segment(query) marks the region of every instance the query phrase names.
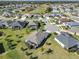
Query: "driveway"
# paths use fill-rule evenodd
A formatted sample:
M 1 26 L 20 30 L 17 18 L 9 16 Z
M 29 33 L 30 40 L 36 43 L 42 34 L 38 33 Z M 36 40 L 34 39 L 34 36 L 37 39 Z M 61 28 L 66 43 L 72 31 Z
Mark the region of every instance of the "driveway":
M 79 35 L 79 27 L 73 27 L 67 31 L 74 33 L 76 32 L 77 35 Z
M 51 33 L 52 32 L 54 32 L 59 31 L 59 27 L 58 27 L 54 24 L 46 23 L 45 30 Z

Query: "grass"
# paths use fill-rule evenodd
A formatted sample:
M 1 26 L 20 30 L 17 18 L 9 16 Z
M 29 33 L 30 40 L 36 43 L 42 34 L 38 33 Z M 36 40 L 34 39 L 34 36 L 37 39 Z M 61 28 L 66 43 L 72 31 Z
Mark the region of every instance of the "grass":
M 62 29 L 67 30 L 71 28 L 65 26 L 61 26 Z
M 22 31 L 16 30 L 17 31 L 13 31 L 10 29 L 5 29 L 8 31 L 1 30 L 7 33 L 7 36 L 9 34 L 13 35 L 11 37 L 15 39 L 13 39 L 16 43 L 16 40 L 18 40 L 18 38 L 14 35 L 18 34 L 19 35 L 23 35 L 23 38 L 20 38 L 21 42 L 17 44 L 16 48 L 12 50 L 11 50 L 7 48 L 6 49 L 7 49 L 9 50 L 4 53 L 5 54 L 0 55 L 0 59 L 30 59 L 30 56 L 37 57 L 39 58 L 37 59 L 79 59 L 79 56 L 74 53 L 70 53 L 68 52 L 59 45 L 54 39 L 56 35 L 54 34 L 56 33 L 52 33 L 50 37 L 48 39 L 43 46 L 37 49 L 30 49 L 26 46 L 28 45 L 25 45 L 24 40 L 26 39 L 24 38 L 28 36 L 26 31 L 24 28 Z M 53 52 L 49 54 L 44 52 L 48 51 L 48 49 L 51 49 Z M 4 42 L 6 42 L 4 39 L 0 40 L 0 42 L 3 41 L 1 42 L 5 43 L 5 45 L 7 47 L 6 43 Z M 27 48 L 27 50 L 22 51 L 21 48 L 22 47 Z M 26 52 L 30 53 L 28 56 L 26 53 Z M 46 44 L 48 43 L 52 43 L 50 45 Z M 1 37 L 3 38 L 5 37 Z M 16 38 L 17 38 L 17 39 L 16 39 Z
M 77 35 L 71 35 L 77 40 L 79 40 L 79 36 Z
M 28 13 L 40 14 L 45 14 L 47 10 L 47 9 L 49 6 L 45 4 L 42 5 L 36 9 Z

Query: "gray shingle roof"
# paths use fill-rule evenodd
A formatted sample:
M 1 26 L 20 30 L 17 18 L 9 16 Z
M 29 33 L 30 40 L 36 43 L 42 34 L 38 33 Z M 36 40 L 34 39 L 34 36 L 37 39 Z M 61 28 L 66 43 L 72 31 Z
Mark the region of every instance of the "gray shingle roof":
M 37 32 L 36 32 L 29 37 L 27 41 L 27 42 L 31 42 L 35 44 L 36 44 L 37 48 L 42 42 L 42 41 L 48 37 L 49 33 L 48 33 L 44 31 L 39 31 Z
M 66 22 L 65 25 L 73 27 L 74 26 L 79 26 L 79 22 Z
M 24 22 L 16 21 L 14 21 L 11 25 L 12 27 L 16 27 L 17 26 L 21 28 L 23 28 L 25 24 Z
M 35 23 L 36 22 L 30 21 L 28 25 L 29 26 L 33 25 L 36 26 L 38 25 Z
M 37 43 L 39 44 L 45 39 L 48 37 L 49 33 L 48 33 L 44 31 L 39 31 L 36 35 Z
M 5 21 L 0 21 L 0 26 L 4 26 L 2 25 L 8 26 L 8 23 Z
M 71 37 L 68 33 L 62 32 L 64 33 L 59 34 L 56 38 L 58 40 L 64 45 L 65 45 L 65 48 L 69 48 L 75 46 L 73 45 L 77 45 L 77 43 L 75 39 Z

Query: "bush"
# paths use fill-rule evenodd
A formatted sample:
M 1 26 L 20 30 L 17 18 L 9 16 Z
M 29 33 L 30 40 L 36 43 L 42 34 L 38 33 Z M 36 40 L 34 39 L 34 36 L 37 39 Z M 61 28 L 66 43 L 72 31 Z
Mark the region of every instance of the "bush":
M 49 54 L 53 52 L 53 50 L 49 48 L 45 53 Z
M 47 45 L 51 45 L 51 43 L 46 42 Z
M 0 36 L 6 35 L 5 34 L 5 33 L 0 31 Z
M 21 41 L 22 40 L 17 40 L 17 43 L 20 43 Z
M 42 46 L 41 51 L 44 51 L 44 48 Z
M 21 47 L 21 50 L 24 51 L 28 49 L 28 48 L 25 47 Z
M 76 51 L 79 56 L 79 49 Z
M 7 37 L 11 37 L 13 35 L 7 35 Z
M 77 48 L 72 48 L 67 51 L 71 52 L 76 52 Z
M 55 33 L 54 31 L 54 35 L 57 35 L 56 31 Z
M 15 49 L 17 44 L 14 42 L 7 42 L 7 44 L 10 50 L 11 49 Z
M 12 42 L 14 40 L 7 39 L 8 42 Z
M 26 55 L 28 56 L 34 54 L 31 52 L 27 52 L 26 50 Z
M 34 56 L 30 56 L 30 59 L 38 59 L 38 56 L 32 57 Z
M 22 36 L 18 36 L 18 38 L 22 38 L 24 36 L 20 35 Z

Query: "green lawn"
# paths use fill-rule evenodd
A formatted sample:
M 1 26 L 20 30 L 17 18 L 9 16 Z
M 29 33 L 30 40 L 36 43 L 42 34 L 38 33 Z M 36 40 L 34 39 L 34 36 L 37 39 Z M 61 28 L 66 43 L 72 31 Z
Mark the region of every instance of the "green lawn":
M 30 49 L 27 47 L 28 46 L 24 44 L 25 37 L 29 36 L 27 35 L 27 31 L 24 29 L 20 31 L 20 30 L 13 31 L 10 29 L 5 29 L 8 31 L 1 30 L 7 33 L 8 34 L 6 35 L 11 34 L 14 41 L 15 42 L 19 39 L 15 36 L 16 34 L 20 35 L 24 35 L 23 36 L 22 38 L 18 38 L 22 41 L 19 43 L 17 43 L 17 45 L 15 49 L 11 50 L 7 48 L 5 48 L 9 50 L 8 51 L 1 55 L 0 54 L 0 59 L 30 59 L 31 56 L 36 57 L 38 57 L 38 59 L 79 59 L 79 56 L 78 55 L 74 53 L 70 53 L 68 52 L 59 45 L 54 39 L 55 36 L 52 32 L 52 34 L 47 40 L 43 46 L 37 49 Z M 5 46 L 8 46 L 6 45 L 5 41 L 6 43 L 5 39 L 4 39 L 0 40 L 0 42 L 1 42 L 5 43 Z M 52 53 L 47 53 L 45 52 L 49 50 L 50 48 L 52 51 Z M 21 50 L 21 47 L 25 48 L 23 49 L 25 50 Z M 4 38 L 3 36 L 2 38 Z
M 32 11 L 28 12 L 30 13 L 39 14 L 45 14 L 47 11 L 48 13 L 47 9 L 49 6 L 45 4 L 42 5 L 36 9 Z
M 79 36 L 77 35 L 71 35 L 77 40 L 79 40 Z

